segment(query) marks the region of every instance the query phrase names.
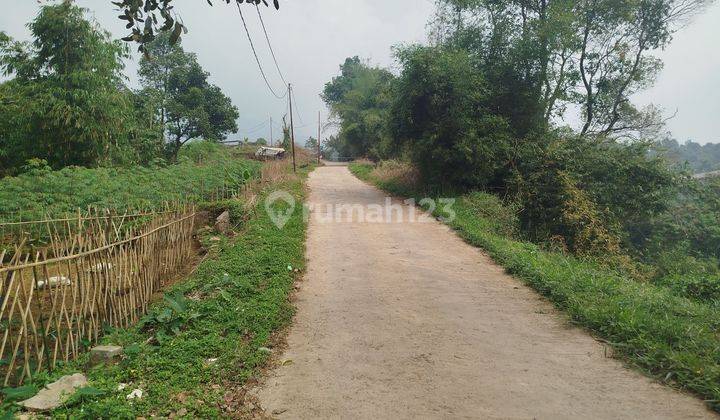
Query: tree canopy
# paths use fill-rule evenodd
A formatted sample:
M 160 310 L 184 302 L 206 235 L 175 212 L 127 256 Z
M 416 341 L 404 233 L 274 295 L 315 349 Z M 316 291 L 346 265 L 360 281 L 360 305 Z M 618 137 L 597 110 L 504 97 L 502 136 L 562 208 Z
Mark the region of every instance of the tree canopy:
M 655 152 L 665 157 L 670 161 L 679 165 L 687 165 L 692 172 L 699 173 L 710 172 L 720 170 L 720 144 L 716 143 L 709 143 L 702 145 L 693 141 L 689 141 L 683 144 L 678 143 L 678 141 L 669 137 L 665 137 L 658 141 Z
M 387 70 L 371 66 L 363 62 L 357 57 L 348 58 L 340 67 L 340 75 L 327 83 L 321 96 L 331 110 L 331 118 L 335 118 L 341 127 L 337 153 L 344 157 L 366 156 L 371 154 L 378 155 L 383 140 L 385 116 L 390 104 L 390 88 L 394 76 Z
M 325 143 L 334 156 L 408 160 L 418 170 L 424 184 L 434 191 L 485 190 L 517 204 L 522 234 L 533 241 L 584 256 L 600 256 L 622 268 L 643 271 L 642 264 L 673 260 L 677 266 L 665 268 L 669 272 L 704 269 L 720 274 L 717 260 L 720 255 L 712 246 L 720 237 L 717 228 L 717 186 L 693 181 L 686 172 L 668 163 L 666 156 L 674 152 L 681 161 L 683 150 L 675 143 L 664 141 L 662 111 L 654 107 L 638 108 L 631 102 L 632 95 L 650 86 L 663 64 L 651 53 L 668 45 L 674 32 L 708 2 L 698 0 L 640 0 L 634 1 L 514 0 L 501 2 L 488 0 L 438 0 L 429 44 L 396 47 L 397 76 L 382 68 L 372 67 L 357 57 L 348 58 L 340 67 L 340 73 L 327 84 L 322 97 L 331 109 L 340 132 Z M 571 127 L 569 111 L 580 109 L 581 123 Z M 689 144 L 685 150 L 697 156 L 702 152 L 698 145 Z M 657 143 L 671 150 L 659 154 Z M 712 166 L 709 152 L 702 165 Z
M 489 70 L 490 82 L 504 87 L 505 94 L 498 97 L 498 106 L 517 113 L 513 126 L 523 130 L 532 129 L 541 124 L 550 124 L 563 116 L 569 105 L 578 105 L 583 109 L 581 134 L 597 134 L 637 137 L 641 132 L 661 127 L 662 119 L 656 108 L 639 109 L 632 105 L 630 98 L 634 93 L 649 86 L 662 66 L 661 62 L 649 54 L 653 51 L 666 46 L 677 29 L 709 2 L 705 0 L 639 0 L 635 1 L 605 0 L 580 1 L 570 0 L 516 0 L 500 2 L 483 0 L 437 0 L 438 12 L 434 24 L 434 38 L 437 43 L 471 49 Z M 514 94 L 520 88 L 522 95 Z
M 10 79 L 0 84 L 0 175 L 13 175 L 35 167 L 97 166 L 137 164 L 146 164 L 167 155 L 174 159 L 182 145 L 193 139 L 222 140 L 228 133 L 237 131 L 236 120 L 239 112 L 220 88 L 208 82 L 208 73 L 201 68 L 195 55 L 184 51 L 180 43 L 170 43 L 171 33 L 162 33 L 146 47 L 153 52 L 153 57 L 144 56 L 140 64 L 140 77 L 143 89 L 136 92 L 125 86 L 124 62 L 130 52 L 126 43 L 112 40 L 109 33 L 87 18 L 87 10 L 67 1 L 58 4 L 44 5 L 35 19 L 28 25 L 33 40 L 19 43 L 0 31 L 0 71 Z
M 191 140 L 201 138 L 208 140 L 224 140 L 229 133 L 235 133 L 238 129 L 236 121 L 239 115 L 238 110 L 220 88 L 207 82 L 209 74 L 202 69 L 195 54 L 185 52 L 180 43 L 170 44 L 166 33 L 147 45 L 151 58 L 145 57 L 141 58 L 139 74 L 143 88 L 141 95 L 147 98 L 155 107 L 155 116 L 167 137 L 170 157 L 176 158 L 181 146 Z
M 38 15 L 29 25 L 32 37 L 32 42 L 17 42 L 4 35 L 0 37 L 0 68 L 10 80 L 0 85 L 0 128 L 0 157 L 5 173 L 14 173 L 31 158 L 45 159 L 53 168 L 71 165 L 91 166 L 116 161 L 141 159 L 134 152 L 134 147 L 142 143 L 151 148 L 159 139 L 156 133 L 147 130 L 137 119 L 132 92 L 123 85 L 123 60 L 127 54 L 127 47 L 118 41 L 112 41 L 109 34 L 84 17 L 86 10 L 65 2 L 57 5 L 43 6 Z

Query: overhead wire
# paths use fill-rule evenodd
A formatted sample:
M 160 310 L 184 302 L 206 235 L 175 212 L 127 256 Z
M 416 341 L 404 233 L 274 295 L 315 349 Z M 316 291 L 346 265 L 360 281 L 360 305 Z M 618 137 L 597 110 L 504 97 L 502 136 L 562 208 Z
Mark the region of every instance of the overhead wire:
M 269 82 L 264 70 L 260 61 L 251 36 L 239 2 L 235 4 L 237 4 L 238 9 L 245 31 L 252 50 L 257 64 L 263 79 L 264 79 L 265 83 L 272 94 L 278 99 L 284 99 L 288 93 L 287 89 L 283 95 L 278 95 Z
M 268 127 L 266 126 L 262 126 L 252 130 L 243 131 L 243 133 L 248 134 L 254 134 L 260 132 Z
M 247 129 L 241 129 L 238 131 L 254 131 L 265 127 L 268 123 L 267 119 L 266 121 L 263 122 L 257 125 Z
M 298 106 L 298 102 L 295 95 L 294 90 L 291 93 L 294 102 L 293 102 L 296 109 L 295 112 L 299 119 L 301 124 L 301 127 L 295 127 L 297 128 L 301 128 L 307 126 L 303 120 L 301 116 L 301 114 L 300 110 Z
M 276 68 L 280 77 L 284 84 L 284 85 L 288 85 L 288 84 L 280 68 L 275 54 L 263 19 L 260 10 L 259 6 L 256 2 L 256 9 L 259 19 L 261 23 L 264 34 Z
M 293 100 L 297 108 L 297 100 L 295 95 L 290 88 L 279 65 L 276 54 L 275 53 L 263 18 L 258 5 L 256 2 L 256 10 L 272 57 L 277 71 L 284 84 L 289 86 L 288 87 L 283 95 L 278 95 L 271 85 L 264 70 L 260 61 L 246 22 L 239 3 L 237 3 L 238 9 L 248 40 L 250 44 L 257 64 L 261 74 L 269 90 L 276 98 L 281 99 L 288 98 L 288 109 L 289 107 L 289 101 Z M 298 109 L 295 113 L 298 117 L 301 125 L 294 128 L 303 128 L 309 126 L 304 121 Z M 288 94 L 288 93 L 292 94 L 290 99 Z M 255 131 L 259 130 L 259 128 L 251 131 Z

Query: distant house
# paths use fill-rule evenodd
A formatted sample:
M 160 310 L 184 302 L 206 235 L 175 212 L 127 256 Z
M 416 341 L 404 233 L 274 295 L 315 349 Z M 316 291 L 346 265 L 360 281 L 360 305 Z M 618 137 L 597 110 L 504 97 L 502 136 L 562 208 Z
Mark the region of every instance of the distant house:
M 262 146 L 256 151 L 255 156 L 257 159 L 264 160 L 276 160 L 283 159 L 286 153 L 285 149 L 281 148 L 277 148 Z

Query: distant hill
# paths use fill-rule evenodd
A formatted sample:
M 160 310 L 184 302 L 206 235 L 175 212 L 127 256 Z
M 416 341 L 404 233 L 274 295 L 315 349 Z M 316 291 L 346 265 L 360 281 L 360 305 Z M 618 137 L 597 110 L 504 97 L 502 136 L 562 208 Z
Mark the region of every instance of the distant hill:
M 703 145 L 692 141 L 682 144 L 673 139 L 665 139 L 657 143 L 659 153 L 665 156 L 670 161 L 682 165 L 687 164 L 693 173 L 706 173 L 720 170 L 720 144 L 716 143 L 710 143 Z

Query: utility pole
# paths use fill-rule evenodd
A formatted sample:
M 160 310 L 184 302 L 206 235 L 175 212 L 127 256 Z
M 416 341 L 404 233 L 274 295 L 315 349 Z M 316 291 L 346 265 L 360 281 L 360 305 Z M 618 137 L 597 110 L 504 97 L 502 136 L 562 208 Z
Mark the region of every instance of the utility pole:
M 270 117 L 270 147 L 273 147 L 273 120 L 271 116 Z
M 317 164 L 320 165 L 321 161 L 321 113 L 322 112 L 318 111 L 318 128 L 317 149 Z
M 293 117 L 292 94 L 292 85 L 288 83 L 288 87 L 289 107 L 290 111 L 291 133 L 291 140 L 292 154 L 293 168 L 293 172 L 296 173 L 296 166 L 295 147 L 294 126 Z

